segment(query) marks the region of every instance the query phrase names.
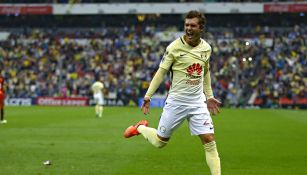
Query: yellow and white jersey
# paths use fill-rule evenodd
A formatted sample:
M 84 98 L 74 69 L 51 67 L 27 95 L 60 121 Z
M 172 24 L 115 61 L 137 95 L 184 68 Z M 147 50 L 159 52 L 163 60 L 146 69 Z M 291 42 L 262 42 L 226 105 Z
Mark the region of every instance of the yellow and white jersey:
M 101 93 L 101 92 L 104 87 L 103 83 L 102 83 L 98 81 L 94 83 L 91 88 L 93 89 L 91 90 L 95 93 L 93 94 Z
M 201 39 L 201 41 L 198 46 L 192 47 L 186 43 L 182 36 L 174 41 L 168 46 L 164 55 L 161 61 L 160 66 L 162 68 L 170 71 L 171 75 L 171 86 L 166 102 L 174 104 L 178 104 L 192 106 L 204 106 L 205 97 L 203 91 L 203 79 L 205 74 L 208 70 L 209 66 L 209 58 L 211 54 L 211 47 L 205 40 Z

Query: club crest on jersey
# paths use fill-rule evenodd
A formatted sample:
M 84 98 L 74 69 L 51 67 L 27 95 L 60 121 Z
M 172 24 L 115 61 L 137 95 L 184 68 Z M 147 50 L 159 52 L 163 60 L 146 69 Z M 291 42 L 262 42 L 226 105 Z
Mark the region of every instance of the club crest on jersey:
M 201 55 L 201 59 L 207 60 L 207 56 L 206 52 L 202 52 L 204 53 L 201 53 L 200 57 Z
M 187 68 L 187 70 L 188 74 L 191 75 L 195 72 L 196 73 L 198 74 L 196 75 L 201 75 L 202 71 L 202 67 L 199 63 L 195 63 L 191 65 Z

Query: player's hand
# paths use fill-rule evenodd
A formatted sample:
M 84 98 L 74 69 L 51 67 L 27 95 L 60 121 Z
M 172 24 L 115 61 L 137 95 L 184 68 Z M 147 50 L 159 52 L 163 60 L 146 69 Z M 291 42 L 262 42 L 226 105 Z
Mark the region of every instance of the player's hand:
M 141 108 L 143 112 L 145 115 L 149 114 L 150 104 L 150 98 L 146 97 L 145 97 Z
M 211 98 L 207 100 L 207 107 L 209 111 L 212 115 L 215 115 L 219 113 L 220 112 L 219 108 L 222 103 L 218 100 L 214 98 Z

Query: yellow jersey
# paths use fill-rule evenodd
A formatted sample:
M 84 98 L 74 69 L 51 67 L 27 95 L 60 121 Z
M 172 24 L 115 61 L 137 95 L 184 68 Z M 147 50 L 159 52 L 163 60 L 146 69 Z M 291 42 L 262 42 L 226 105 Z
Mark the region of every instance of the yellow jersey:
M 92 90 L 95 94 L 100 93 L 102 92 L 100 91 L 104 88 L 103 83 L 102 83 L 98 81 L 94 83 L 91 88 L 92 88 Z
M 211 53 L 211 47 L 203 38 L 197 46 L 193 47 L 186 43 L 182 36 L 171 43 L 167 48 L 162 59 L 159 67 L 170 71 L 171 81 L 171 86 L 166 102 L 177 104 L 192 106 L 204 106 L 205 97 L 203 91 L 204 88 L 203 85 L 204 76 L 207 72 L 209 68 L 209 60 Z

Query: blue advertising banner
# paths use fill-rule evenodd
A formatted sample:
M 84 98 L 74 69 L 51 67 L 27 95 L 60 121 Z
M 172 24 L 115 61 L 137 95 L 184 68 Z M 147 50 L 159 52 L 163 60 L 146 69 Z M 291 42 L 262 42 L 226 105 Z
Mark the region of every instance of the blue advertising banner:
M 164 107 L 165 102 L 165 98 L 151 98 L 151 107 L 157 107 L 161 108 Z M 140 108 L 143 102 L 143 98 L 139 98 L 138 101 L 138 105 Z

